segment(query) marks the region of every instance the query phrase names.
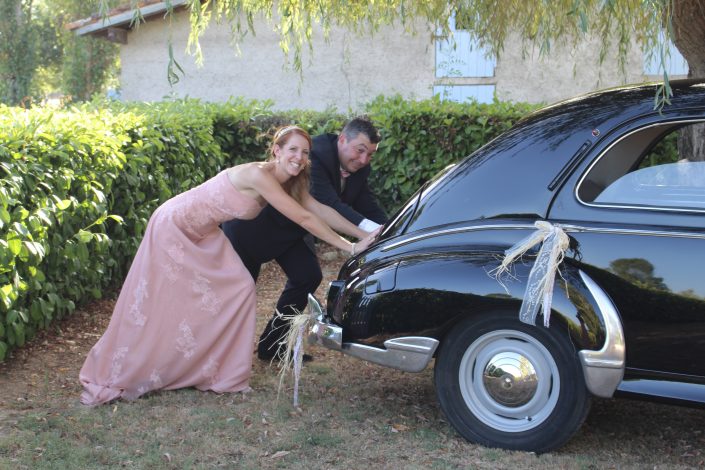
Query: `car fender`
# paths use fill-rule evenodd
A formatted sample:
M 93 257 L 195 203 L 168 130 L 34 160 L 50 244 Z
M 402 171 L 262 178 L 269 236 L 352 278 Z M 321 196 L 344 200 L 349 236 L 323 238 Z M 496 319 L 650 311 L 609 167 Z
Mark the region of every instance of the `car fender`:
M 330 286 L 329 311 L 334 320 L 343 326 L 344 340 L 380 347 L 389 338 L 409 335 L 430 337 L 442 341 L 444 335 L 456 324 L 469 316 L 486 314 L 493 311 L 510 309 L 519 312 L 526 289 L 526 283 L 534 258 L 529 256 L 514 264 L 510 272 L 498 279 L 494 274 L 502 254 L 490 251 L 462 251 L 414 253 L 396 257 L 390 262 L 369 263 L 365 269 L 338 286 Z M 568 334 L 580 357 L 586 376 L 606 368 L 611 369 L 621 378 L 624 365 L 623 336 L 616 311 L 602 290 L 571 258 L 565 258 L 556 277 L 549 327 L 559 334 Z M 619 382 L 611 378 L 608 385 L 591 387 L 592 392 L 601 396 L 610 396 Z M 607 341 L 608 332 L 617 338 L 617 349 Z M 543 316 L 539 314 L 536 327 L 543 328 Z M 601 379 L 587 380 L 591 384 Z
M 470 315 L 479 315 L 498 308 L 519 310 L 526 288 L 525 282 L 531 267 L 531 259 L 517 263 L 507 275 L 497 278 L 493 275 L 502 256 L 497 253 L 464 251 L 440 253 L 420 253 L 395 258 L 391 263 L 379 262 L 344 281 L 345 289 L 331 288 L 333 299 L 329 299 L 329 311 L 334 319 L 348 329 L 347 338 L 363 340 L 413 332 L 434 332 L 436 337 L 455 323 Z M 566 325 L 576 345 L 583 349 L 599 349 L 604 342 L 604 323 L 599 309 L 575 267 L 563 262 L 555 284 L 551 322 Z

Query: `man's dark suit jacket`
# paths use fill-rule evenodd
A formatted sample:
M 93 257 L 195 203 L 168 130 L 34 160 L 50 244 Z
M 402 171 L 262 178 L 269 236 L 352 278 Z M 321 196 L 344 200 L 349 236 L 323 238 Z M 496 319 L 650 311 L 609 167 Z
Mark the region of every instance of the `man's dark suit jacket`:
M 344 190 L 340 191 L 341 184 L 340 165 L 337 147 L 338 134 L 325 134 L 314 137 L 311 155 L 311 194 L 320 202 L 330 206 L 353 224 L 358 225 L 365 217 L 379 224 L 387 222 L 387 215 L 378 204 L 368 185 L 368 179 L 370 172 L 369 165 L 363 168 L 347 177 Z

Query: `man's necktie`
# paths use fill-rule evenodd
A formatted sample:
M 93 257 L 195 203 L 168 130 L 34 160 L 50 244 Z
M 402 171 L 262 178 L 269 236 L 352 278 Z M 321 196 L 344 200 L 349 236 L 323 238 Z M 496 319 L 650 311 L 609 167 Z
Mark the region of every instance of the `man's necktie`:
M 346 180 L 350 175 L 350 173 L 345 170 L 341 168 L 340 169 L 341 183 L 340 188 L 341 192 L 343 192 L 345 188 Z

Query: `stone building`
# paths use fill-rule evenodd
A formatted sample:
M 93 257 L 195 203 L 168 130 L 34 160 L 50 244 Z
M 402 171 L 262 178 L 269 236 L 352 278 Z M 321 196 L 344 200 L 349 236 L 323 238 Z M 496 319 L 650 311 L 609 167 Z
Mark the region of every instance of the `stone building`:
M 166 1 L 140 1 L 141 12 L 146 21 L 133 28 L 129 25 L 136 12 L 127 8 L 113 10 L 106 19 L 92 18 L 75 22 L 70 27 L 76 34 L 103 37 L 120 43 L 121 75 L 121 98 L 127 100 L 156 101 L 168 96 L 199 98 L 208 101 L 225 101 L 234 96 L 272 101 L 275 109 L 309 109 L 320 110 L 330 107 L 343 111 L 357 110 L 376 96 L 399 94 L 406 98 L 424 99 L 439 93 L 443 98 L 461 101 L 471 97 L 485 103 L 493 99 L 539 103 L 551 103 L 600 88 L 660 79 L 655 66 L 647 63 L 639 47 L 633 47 L 626 64 L 626 75 L 619 71 L 615 54 L 609 54 L 602 64 L 597 64 L 600 45 L 598 39 L 585 39 L 574 48 L 554 43 L 550 57 L 540 57 L 538 50 L 525 49 L 519 37 L 510 37 L 500 58 L 489 57 L 472 41 L 469 34 L 452 24 L 453 37 L 439 37 L 432 26 L 417 23 L 414 34 L 398 28 L 388 27 L 372 35 L 360 35 L 341 29 L 333 29 L 327 41 L 321 31 L 314 31 L 313 52 L 305 51 L 301 75 L 289 65 L 271 25 L 261 19 L 255 22 L 255 34 L 249 34 L 234 47 L 229 25 L 212 23 L 200 40 L 205 62 L 200 67 L 186 51 L 190 26 L 184 0 L 171 0 L 177 11 L 170 22 L 165 20 Z M 172 87 L 167 80 L 168 49 L 169 39 L 173 47 L 174 57 L 185 73 Z M 671 72 L 673 79 L 687 73 L 687 66 L 674 48 Z

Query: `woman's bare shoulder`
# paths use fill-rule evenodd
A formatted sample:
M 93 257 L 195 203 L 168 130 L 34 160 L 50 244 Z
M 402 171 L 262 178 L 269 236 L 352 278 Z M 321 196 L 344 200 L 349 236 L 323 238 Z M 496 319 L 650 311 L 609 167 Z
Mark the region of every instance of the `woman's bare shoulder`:
M 230 182 L 238 191 L 259 200 L 262 204 L 266 200 L 262 193 L 262 188 L 268 186 L 267 181 L 273 178 L 267 170 L 265 162 L 251 162 L 232 167 L 227 170 L 227 174 Z
M 251 162 L 249 163 L 242 164 L 229 168 L 227 171 L 228 176 L 232 184 L 238 189 L 252 188 L 252 183 L 262 178 L 265 178 L 269 175 L 264 162 Z

